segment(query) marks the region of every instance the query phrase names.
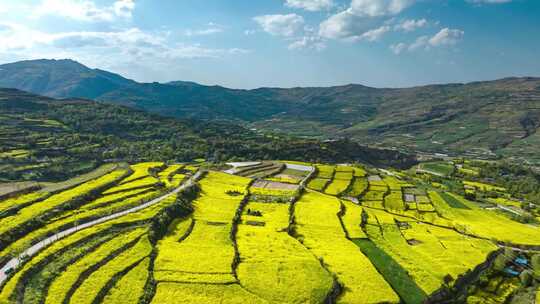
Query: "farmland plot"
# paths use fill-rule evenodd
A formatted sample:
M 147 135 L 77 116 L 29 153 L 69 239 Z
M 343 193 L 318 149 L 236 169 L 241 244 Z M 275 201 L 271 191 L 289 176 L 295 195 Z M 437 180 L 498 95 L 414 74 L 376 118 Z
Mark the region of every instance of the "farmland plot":
M 354 239 L 367 238 L 367 236 L 360 226 L 362 221 L 362 216 L 363 208 L 347 200 L 343 200 L 341 203 L 344 205 L 345 211 L 342 217 L 343 224 L 347 233 L 347 235 L 350 239 Z
M 353 178 L 353 168 L 344 166 L 337 166 L 335 170 L 336 170 L 332 181 L 326 188 L 325 193 L 332 195 L 338 195 L 344 192 L 349 186 Z
M 332 277 L 326 270 L 322 268 L 318 260 L 295 239 L 287 234 L 287 228 L 289 224 L 289 206 L 285 204 L 249 202 L 246 206 L 242 218 L 242 224 L 238 226 L 237 242 L 241 261 L 238 267 L 238 278 L 241 284 L 250 292 L 262 298 L 272 302 L 287 303 L 322 303 L 332 286 Z
M 232 221 L 243 197 L 246 192 L 249 179 L 217 172 L 211 172 L 200 182 L 201 188 L 201 195 L 193 202 L 194 210 L 192 217 L 194 222 L 192 229 L 187 237 L 177 244 L 163 243 L 160 247 L 154 268 L 156 280 L 163 281 L 186 283 L 192 282 L 209 283 L 231 283 L 235 282 L 231 267 L 235 254 L 234 248 L 229 235 L 232 228 Z M 236 191 L 241 195 L 229 195 L 230 191 Z
M 323 191 L 326 187 L 331 181 L 331 179 L 323 178 L 314 178 L 308 183 L 307 187 L 314 190 L 319 191 Z
M 333 178 L 334 173 L 335 169 L 333 166 L 327 165 L 316 165 L 317 171 L 317 177 L 320 178 L 330 179 Z
M 540 235 L 539 228 L 537 227 L 519 223 L 488 210 L 481 209 L 474 204 L 455 194 L 447 193 L 442 195 L 434 191 L 429 193 L 431 199 L 436 208 L 446 218 L 450 219 L 457 230 L 470 234 L 489 239 L 495 239 L 499 241 L 518 244 L 540 245 Z M 465 206 L 465 208 L 459 207 L 452 206 Z M 454 202 L 455 199 L 458 203 Z
M 354 197 L 356 198 L 363 194 L 367 189 L 368 188 L 368 184 L 367 179 L 366 179 L 362 177 L 355 177 L 349 190 L 346 194 L 348 196 Z
M 337 300 L 342 303 L 399 303 L 399 298 L 392 289 L 367 258 L 358 248 L 355 244 L 345 238 L 344 232 L 337 214 L 340 210 L 340 202 L 337 198 L 314 192 L 308 192 L 298 201 L 295 209 L 296 229 L 300 239 L 306 247 L 310 249 L 318 258 L 322 259 L 329 271 L 335 275 L 338 282 L 344 286 L 344 290 Z
M 191 217 L 194 223 L 178 223 L 173 232 L 158 245 L 158 253 L 154 267 L 154 274 L 157 284 L 156 294 L 152 303 L 209 303 L 217 301 L 217 297 L 228 295 L 227 301 L 234 303 L 244 302 L 251 303 L 256 303 L 259 299 L 246 291 L 238 284 L 232 266 L 235 259 L 235 251 L 231 237 L 231 231 L 235 215 L 242 199 L 247 193 L 247 187 L 250 180 L 246 178 L 217 172 L 209 172 L 205 178 L 200 182 L 201 189 L 200 196 L 193 203 L 194 211 Z M 176 238 L 176 243 L 170 236 Z
M 21 209 L 16 214 L 0 220 L 1 227 L 0 234 L 9 234 L 18 228 L 25 225 L 35 227 L 43 225 L 41 224 L 35 224 L 35 219 L 40 218 L 44 221 L 51 217 L 51 214 L 60 213 L 57 210 L 71 203 L 76 202 L 80 204 L 85 202 L 83 197 L 97 191 L 101 188 L 115 183 L 125 175 L 126 171 L 120 169 L 112 172 L 106 175 L 73 188 L 51 196 L 43 200 Z M 13 254 L 4 247 L 0 255 L 5 256 Z
M 449 229 L 441 228 L 425 224 L 418 224 L 405 218 L 396 217 L 402 221 L 408 223 L 408 228 L 401 230 L 396 224 L 395 217 L 383 211 L 372 209 L 368 211 L 370 218 L 370 225 L 365 227 L 369 237 L 378 247 L 382 249 L 406 270 L 418 286 L 427 294 L 431 293 L 441 287 L 445 275 L 450 274 L 454 278 L 484 261 L 489 253 L 498 248 L 489 241 L 469 238 Z

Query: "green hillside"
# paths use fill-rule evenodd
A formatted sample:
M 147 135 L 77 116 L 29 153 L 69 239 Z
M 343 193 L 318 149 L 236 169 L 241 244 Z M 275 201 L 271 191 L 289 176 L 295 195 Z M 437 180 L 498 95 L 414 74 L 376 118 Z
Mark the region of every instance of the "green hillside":
M 303 159 L 338 162 L 359 161 L 382 165 L 387 164 L 402 165 L 411 164 L 415 158 L 393 151 L 368 148 L 349 141 L 326 143 L 314 140 L 264 136 L 228 122 L 206 122 L 166 118 L 127 107 L 77 99 L 56 100 L 11 89 L 0 89 L 0 171 L 0 180 L 23 180 L 65 179 L 76 174 L 86 172 L 104 162 L 117 161 L 131 162 L 145 160 L 190 161 L 197 159 L 206 159 L 214 161 L 252 159 Z
M 348 138 L 365 143 L 414 151 L 463 154 L 476 157 L 493 157 L 502 156 L 538 163 L 540 159 L 535 151 L 539 141 L 540 111 L 540 78 L 510 78 L 493 81 L 458 84 L 436 85 L 399 89 L 379 89 L 356 85 L 322 88 L 263 88 L 252 90 L 238 90 L 179 81 L 166 84 L 154 83 L 137 83 L 107 72 L 90 69 L 72 61 L 52 61 L 40 60 L 21 62 L 0 66 L 0 86 L 17 88 L 52 97 L 81 97 L 122 104 L 169 116 L 184 118 L 232 120 L 266 132 L 274 132 L 325 139 Z

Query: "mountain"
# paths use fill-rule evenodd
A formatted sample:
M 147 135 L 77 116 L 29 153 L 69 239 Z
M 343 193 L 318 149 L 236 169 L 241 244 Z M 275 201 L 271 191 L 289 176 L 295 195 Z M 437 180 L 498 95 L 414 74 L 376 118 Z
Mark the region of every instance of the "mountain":
M 238 90 L 215 86 L 205 86 L 191 82 L 179 81 L 167 83 L 138 83 L 104 71 L 90 69 L 72 61 L 55 61 L 40 60 L 15 63 L 0 66 L 0 87 L 12 87 L 54 97 L 81 97 L 125 105 L 168 116 L 214 120 L 230 120 L 269 133 L 285 133 L 297 136 L 325 139 L 347 138 L 372 145 L 431 153 L 464 154 L 473 157 L 491 157 L 500 156 L 540 163 L 540 157 L 536 151 L 540 141 L 540 78 L 509 78 L 492 81 L 455 84 L 433 85 L 409 88 L 373 88 L 354 84 L 332 87 L 292 88 L 262 88 L 251 90 Z
M 47 96 L 60 98 L 71 97 L 80 97 L 94 99 L 108 92 L 124 87 L 136 84 L 134 81 L 126 79 L 116 74 L 96 69 L 91 69 L 79 63 L 72 60 L 33 60 L 0 65 L 0 87 L 15 88 L 33 93 Z
M 0 89 L 0 171 L 10 180 L 27 179 L 31 180 L 52 179 L 62 180 L 96 167 L 105 160 L 136 162 L 146 160 L 187 162 L 202 158 L 219 162 L 231 160 L 281 159 L 341 162 L 359 162 L 377 165 L 406 166 L 415 163 L 414 157 L 394 151 L 368 148 L 351 141 L 342 141 L 327 143 L 315 140 L 261 135 L 238 125 L 227 122 L 184 120 L 159 116 L 129 107 L 73 98 L 59 100 L 32 94 L 14 89 Z

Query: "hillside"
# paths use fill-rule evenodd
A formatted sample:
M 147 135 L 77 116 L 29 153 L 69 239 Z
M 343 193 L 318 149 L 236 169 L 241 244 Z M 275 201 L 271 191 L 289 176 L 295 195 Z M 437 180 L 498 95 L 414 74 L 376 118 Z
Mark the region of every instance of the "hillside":
M 97 166 L 104 161 L 127 161 L 131 162 L 145 160 L 190 161 L 200 158 L 214 161 L 252 159 L 299 159 L 322 160 L 334 162 L 350 162 L 359 161 L 382 165 L 387 164 L 400 165 L 413 163 L 413 158 L 394 151 L 368 148 L 349 141 L 325 143 L 314 140 L 264 136 L 227 122 L 204 122 L 163 117 L 127 107 L 79 99 L 68 99 L 58 100 L 31 94 L 13 89 L 0 89 L 0 172 L 0 181 L 11 180 L 53 180 L 64 179 L 77 173 L 85 172 Z
M 48 303 L 174 304 L 181 303 L 359 303 L 363 304 L 474 303 L 504 303 L 516 298 L 533 299 L 540 282 L 532 273 L 540 268 L 538 251 L 521 251 L 517 248 L 538 250 L 540 243 L 538 221 L 530 217 L 540 215 L 538 205 L 530 209 L 529 222 L 523 222 L 511 212 L 524 212 L 517 200 L 501 184 L 485 183 L 483 177 L 457 174 L 438 178 L 413 171 L 387 170 L 365 165 L 339 165 L 286 161 L 256 161 L 214 165 L 210 164 L 158 163 L 108 164 L 89 174 L 57 184 L 0 197 L 0 303 Z M 433 162 L 429 167 L 458 166 L 471 172 L 484 171 L 475 163 Z
M 50 61 L 40 60 L 16 63 L 0 66 L 0 86 L 18 88 L 53 97 L 81 97 L 122 104 L 170 116 L 186 118 L 233 120 L 267 132 L 274 132 L 325 139 L 348 138 L 365 143 L 413 151 L 434 152 L 465 155 L 477 157 L 493 157 L 497 155 L 540 163 L 540 158 L 535 151 L 540 141 L 540 78 L 510 78 L 493 81 L 458 84 L 436 85 L 398 89 L 379 89 L 356 85 L 322 88 L 263 88 L 252 90 L 237 90 L 180 81 L 165 84 L 155 83 L 137 83 L 103 71 L 89 69 L 71 61 Z

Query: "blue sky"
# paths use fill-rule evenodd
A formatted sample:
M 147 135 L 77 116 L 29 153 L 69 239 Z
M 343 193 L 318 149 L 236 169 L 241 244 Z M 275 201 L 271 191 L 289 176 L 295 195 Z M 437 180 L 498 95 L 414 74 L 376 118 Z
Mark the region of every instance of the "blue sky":
M 91 67 L 105 69 L 139 81 L 158 81 L 187 80 L 236 88 L 312 86 L 325 86 L 355 83 L 379 87 L 399 87 L 425 84 L 496 79 L 509 76 L 540 76 L 540 1 L 536 0 L 158 0 L 0 0 L 0 63 L 39 58 L 71 58 Z

